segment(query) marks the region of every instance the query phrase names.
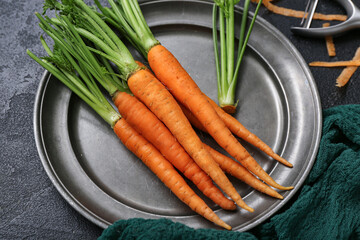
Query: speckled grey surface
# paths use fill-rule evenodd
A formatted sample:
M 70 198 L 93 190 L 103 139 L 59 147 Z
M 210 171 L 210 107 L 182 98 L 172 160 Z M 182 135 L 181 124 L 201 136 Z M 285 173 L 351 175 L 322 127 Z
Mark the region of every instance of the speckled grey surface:
M 0 116 L 0 170 L 0 239 L 94 239 L 101 234 L 101 229 L 84 218 L 69 206 L 61 197 L 55 189 L 43 169 L 35 146 L 33 130 L 33 108 L 38 83 L 43 73 L 43 69 L 25 54 L 27 47 L 40 56 L 42 52 L 39 38 L 41 31 L 37 25 L 38 21 L 34 15 L 35 11 L 41 11 L 42 0 L 30 0 L 26 1 L 14 0 L 0 0 L 0 83 L 1 89 Z M 354 31 L 342 37 L 336 38 L 337 57 L 328 58 L 323 39 L 307 39 L 292 35 L 290 31 L 290 27 L 298 24 L 300 20 L 276 15 L 262 7 L 260 15 L 274 25 L 284 33 L 298 49 L 307 63 L 316 60 L 330 61 L 351 59 L 356 49 L 360 44 L 360 30 Z M 347 86 L 341 89 L 335 88 L 335 80 L 342 69 L 311 68 L 318 87 L 323 108 L 343 104 L 360 103 L 360 72 L 357 71 Z M 342 12 L 341 8 L 329 1 L 320 1 L 318 11 L 326 13 Z M 301 10 L 305 8 L 304 0 L 278 0 L 278 5 Z

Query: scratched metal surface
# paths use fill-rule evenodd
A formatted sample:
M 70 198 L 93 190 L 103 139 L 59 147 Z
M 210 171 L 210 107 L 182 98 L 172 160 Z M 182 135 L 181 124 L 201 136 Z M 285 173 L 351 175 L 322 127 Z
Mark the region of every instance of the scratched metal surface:
M 0 188 L 1 192 L 0 203 L 0 239 L 55 239 L 59 238 L 72 239 L 94 239 L 101 234 L 102 229 L 85 218 L 72 208 L 57 191 L 46 174 L 39 158 L 34 139 L 33 128 L 33 108 L 37 89 L 44 70 L 34 62 L 24 52 L 28 48 L 38 54 L 42 53 L 39 37 L 42 32 L 37 25 L 37 20 L 33 13 L 41 10 L 42 0 L 16 1 L 0 0 L 0 61 L 1 111 L 0 126 L 1 130 L 0 159 Z M 328 58 L 323 39 L 309 39 L 292 35 L 290 27 L 298 24 L 299 20 L 281 16 L 271 13 L 263 7 L 260 11 L 260 16 L 267 20 L 282 32 L 295 46 L 302 55 L 306 62 L 318 60 L 350 60 L 359 44 L 360 34 L 358 30 L 335 39 L 337 50 L 337 58 Z M 346 88 L 340 89 L 335 87 L 335 80 L 342 69 L 310 68 L 319 91 L 322 107 L 327 108 L 338 105 L 345 104 L 360 103 L 360 90 L 359 71 L 356 72 Z M 320 1 L 318 10 L 322 12 L 333 13 L 341 13 L 342 9 L 330 1 Z M 282 0 L 275 4 L 301 10 L 305 4 L 302 0 L 286 1 Z M 252 11 L 255 5 L 251 5 Z

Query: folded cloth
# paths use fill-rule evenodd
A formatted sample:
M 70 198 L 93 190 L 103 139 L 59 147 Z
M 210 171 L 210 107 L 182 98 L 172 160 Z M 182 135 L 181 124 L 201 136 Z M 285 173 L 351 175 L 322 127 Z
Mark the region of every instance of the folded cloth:
M 316 161 L 298 196 L 279 213 L 249 232 L 242 232 L 208 229 L 193 229 L 182 224 L 173 222 L 167 219 L 147 220 L 138 218 L 118 221 L 104 230 L 99 239 L 105 240 L 110 239 L 316 239 L 360 239 L 360 105 L 346 105 L 323 110 L 323 128 L 322 137 Z

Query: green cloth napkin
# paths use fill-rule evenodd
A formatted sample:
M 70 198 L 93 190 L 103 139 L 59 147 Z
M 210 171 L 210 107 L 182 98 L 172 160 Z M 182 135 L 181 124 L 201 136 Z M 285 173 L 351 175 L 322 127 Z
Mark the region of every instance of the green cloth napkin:
M 112 239 L 360 239 L 360 105 L 345 105 L 323 110 L 323 133 L 316 161 L 298 196 L 293 198 L 291 203 L 286 205 L 282 210 L 267 221 L 249 232 L 239 232 L 209 229 L 193 229 L 182 224 L 173 222 L 167 219 L 150 220 L 138 218 L 118 221 L 104 230 L 99 239 L 103 240 Z

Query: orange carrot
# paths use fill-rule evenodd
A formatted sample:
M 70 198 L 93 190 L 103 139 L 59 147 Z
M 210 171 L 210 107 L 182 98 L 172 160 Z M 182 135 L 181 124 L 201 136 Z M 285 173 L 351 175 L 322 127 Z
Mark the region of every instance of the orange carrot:
M 276 183 L 261 167 L 255 160 L 237 140 L 232 134 L 225 124 L 220 118 L 215 110 L 203 94 L 199 88 L 186 71 L 172 54 L 164 47 L 160 45 L 153 46 L 148 53 L 148 61 L 157 78 L 166 86 L 175 98 L 193 113 L 195 117 L 199 120 L 209 133 L 221 147 L 225 149 L 228 153 L 261 179 L 270 185 L 279 189 L 286 190 L 293 187 L 283 187 Z
M 245 168 L 240 164 L 232 159 L 222 154 L 209 146 L 205 144 L 204 144 L 206 149 L 207 149 L 212 156 L 214 160 L 218 163 L 221 169 L 244 182 L 255 189 L 268 195 L 279 199 L 283 199 L 283 196 L 267 185 L 265 184 L 257 178 Z
M 168 161 L 172 164 L 189 179 L 207 196 L 223 209 L 230 210 L 234 210 L 236 207 L 233 201 L 226 198 L 223 194 L 213 183 L 210 177 L 194 162 L 175 138 L 160 120 L 142 103 L 136 98 L 124 92 L 119 92 L 114 96 L 113 100 L 120 113 L 131 126 L 158 149 Z
M 132 74 L 128 79 L 128 85 L 132 93 L 142 101 L 166 126 L 200 168 L 204 170 L 221 189 L 236 203 L 241 207 L 251 212 L 255 211 L 247 205 L 245 203 L 225 174 L 215 162 L 203 145 L 201 141 L 192 128 L 188 120 L 175 100 L 168 90 L 152 74 L 145 70 L 140 70 Z
M 125 146 L 144 162 L 149 169 L 156 174 L 156 175 L 177 197 L 191 208 L 191 209 L 210 221 L 226 229 L 231 230 L 231 227 L 220 219 L 206 204 L 201 198 L 197 196 L 193 190 L 189 187 L 185 181 L 167 160 L 163 157 L 159 151 L 137 132 L 122 118 L 114 126 L 114 131 Z

